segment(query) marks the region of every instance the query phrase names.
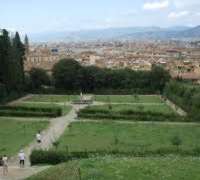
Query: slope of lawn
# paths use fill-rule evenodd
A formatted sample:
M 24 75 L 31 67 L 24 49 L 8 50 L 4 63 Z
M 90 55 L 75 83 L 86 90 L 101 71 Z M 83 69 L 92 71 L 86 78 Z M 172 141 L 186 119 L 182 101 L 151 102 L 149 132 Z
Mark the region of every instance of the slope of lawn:
M 94 100 L 97 101 L 105 102 L 110 103 L 108 102 L 113 103 L 163 103 L 162 98 L 161 100 L 160 96 L 154 95 L 95 95 Z
M 77 95 L 34 95 L 31 97 L 26 99 L 25 101 L 38 102 L 53 102 L 57 103 L 71 101 L 80 99 L 79 98 L 79 96 Z
M 161 148 L 166 149 L 170 149 L 176 148 L 173 144 L 173 139 L 177 136 L 181 141 L 180 148 L 183 150 L 191 150 L 199 145 L 200 130 L 200 126 L 196 125 L 178 124 L 147 123 L 117 123 L 109 122 L 111 123 L 99 122 L 75 122 L 70 125 L 69 129 L 65 131 L 64 135 L 60 138 L 58 150 L 66 150 L 66 146 L 70 151 L 86 151 L 117 150 L 123 152 L 139 151 L 144 150 L 155 151 Z
M 43 129 L 47 127 L 49 123 L 48 121 L 34 121 L 36 122 L 31 121 L 27 121 L 13 120 L 6 118 L 0 118 L 0 156 L 4 155 L 2 154 L 7 154 L 8 156 L 13 155 L 19 151 L 22 148 L 30 143 L 35 137 L 35 135 L 38 131 Z
M 200 178 L 199 167 L 200 169 L 200 159 L 198 158 L 187 157 L 187 158 L 172 157 L 160 158 L 116 158 L 109 156 L 102 158 L 86 159 L 78 161 L 73 161 L 53 167 L 49 168 L 49 169 L 31 177 L 26 180 L 81 180 L 141 180 L 199 180 Z

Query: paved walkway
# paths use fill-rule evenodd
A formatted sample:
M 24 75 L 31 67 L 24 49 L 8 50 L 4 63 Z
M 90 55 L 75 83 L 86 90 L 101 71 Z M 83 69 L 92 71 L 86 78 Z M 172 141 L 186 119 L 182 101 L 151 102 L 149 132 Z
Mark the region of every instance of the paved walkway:
M 35 142 L 31 143 L 28 147 L 24 149 L 27 158 L 30 155 L 32 150 L 35 149 L 41 148 L 42 149 L 48 149 L 52 147 L 52 143 L 58 139 L 64 132 L 67 127 L 71 122 L 76 121 L 77 117 L 76 112 L 80 109 L 85 107 L 85 105 L 73 105 L 73 107 L 71 111 L 66 115 L 58 118 L 52 119 L 50 122 L 49 128 L 45 130 L 41 133 L 42 135 L 42 143 L 40 146 Z M 18 166 L 18 158 L 19 157 L 15 156 L 9 160 L 9 172 L 7 176 L 2 176 L 2 170 L 0 173 L 0 180 L 21 180 L 45 169 L 50 166 L 36 167 L 32 167 L 30 166 L 30 162 L 28 158 L 26 159 L 26 163 L 25 168 L 21 169 Z

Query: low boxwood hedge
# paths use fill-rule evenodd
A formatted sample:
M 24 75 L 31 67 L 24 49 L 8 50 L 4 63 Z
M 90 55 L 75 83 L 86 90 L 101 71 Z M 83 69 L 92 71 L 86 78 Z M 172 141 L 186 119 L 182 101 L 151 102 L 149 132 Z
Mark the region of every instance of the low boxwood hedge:
M 14 106 L 0 106 L 0 116 L 10 116 L 27 117 L 57 117 L 62 115 L 62 108 L 58 107 L 32 107 Z
M 148 150 L 144 148 L 140 148 L 140 149 L 137 148 L 131 151 L 120 151 L 117 149 L 111 150 L 91 151 L 71 152 L 64 151 L 48 150 L 33 150 L 30 157 L 31 165 L 44 164 L 51 164 L 53 165 L 71 160 L 78 159 L 82 159 L 99 156 L 113 155 L 118 156 L 131 156 L 138 157 L 159 156 L 177 155 L 184 156 L 190 156 L 199 157 L 200 155 L 200 147 L 198 147 L 191 149 L 182 149 L 180 146 L 179 148 L 175 147 L 171 147 L 165 148 L 167 147 L 163 148 L 159 148 L 155 150 Z
M 123 120 L 140 121 L 158 121 L 162 122 L 166 121 L 175 122 L 187 122 L 192 121 L 187 117 L 183 117 L 173 114 L 167 114 L 148 112 L 137 112 L 129 110 L 129 111 L 115 112 L 109 111 L 111 112 L 104 110 L 96 111 L 84 109 L 78 112 L 78 116 L 79 118 L 94 119 L 103 119 L 116 120 L 120 120 L 125 119 Z

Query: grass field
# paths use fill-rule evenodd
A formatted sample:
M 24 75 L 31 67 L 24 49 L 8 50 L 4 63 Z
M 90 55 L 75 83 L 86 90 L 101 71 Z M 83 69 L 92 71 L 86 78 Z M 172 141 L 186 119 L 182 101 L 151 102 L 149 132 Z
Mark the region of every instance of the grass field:
M 33 95 L 33 96 L 25 100 L 25 101 L 38 102 L 51 102 L 60 103 L 69 101 L 78 100 L 79 98 L 79 96 L 77 95 Z
M 143 148 L 147 150 L 155 151 L 160 148 L 173 148 L 171 140 L 173 137 L 178 136 L 182 141 L 182 145 L 180 146 L 183 150 L 186 149 L 190 149 L 195 147 L 199 144 L 200 130 L 200 126 L 194 125 L 188 125 L 152 123 L 136 123 L 132 124 L 124 123 L 109 123 L 101 122 L 103 123 L 95 122 L 76 122 L 71 125 L 69 129 L 65 131 L 64 135 L 61 137 L 59 147 L 58 145 L 58 150 L 65 150 L 67 146 L 70 151 L 82 151 L 86 150 L 90 151 L 101 150 L 118 150 L 122 152 L 139 151 Z
M 137 96 L 133 95 L 96 95 L 94 98 L 95 101 L 107 102 L 108 104 L 108 102 L 115 103 L 164 103 L 160 97 L 155 95 L 156 96 L 152 95 L 154 96 L 148 95 L 150 96 L 146 95 L 135 95 Z
M 133 104 L 120 104 L 104 105 L 100 105 L 87 107 L 87 109 L 98 111 L 99 110 L 108 110 L 114 112 L 120 112 L 132 110 L 132 111 L 141 112 L 149 112 L 158 113 L 169 114 L 173 114 L 177 113 L 173 110 L 167 105 L 163 103 L 164 104 L 154 104 L 156 105 L 150 104 L 145 104 L 141 105 Z M 109 105 L 110 107 L 111 105 L 112 109 L 110 109 Z
M 200 169 L 200 159 L 198 158 L 187 157 L 187 158 L 170 157 L 162 158 L 114 158 L 110 156 L 102 158 L 86 159 L 78 161 L 73 161 L 50 168 L 49 169 L 27 179 L 28 180 L 81 180 L 134 180 L 194 180 L 199 180 L 200 178 L 199 167 Z M 81 172 L 79 176 L 79 174 L 79 167 Z
M 0 156 L 4 154 L 7 154 L 8 156 L 13 155 L 19 151 L 22 148 L 30 143 L 35 137 L 35 134 L 39 131 L 37 130 L 41 130 L 47 127 L 49 123 L 47 122 L 49 121 L 35 121 L 37 122 L 27 121 L 13 120 L 6 118 L 0 118 Z

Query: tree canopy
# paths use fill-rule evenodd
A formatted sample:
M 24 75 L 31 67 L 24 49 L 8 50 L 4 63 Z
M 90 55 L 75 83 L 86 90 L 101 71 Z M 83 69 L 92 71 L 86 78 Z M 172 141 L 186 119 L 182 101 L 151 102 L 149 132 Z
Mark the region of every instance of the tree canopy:
M 24 47 L 23 42 L 22 44 L 18 31 L 12 39 L 9 35 L 9 33 L 7 30 L 3 29 L 0 35 L 0 97 L 3 97 L 12 92 L 12 91 L 19 92 L 23 91 L 24 81 L 24 67 L 23 63 L 24 59 Z
M 108 90 L 108 89 L 116 91 L 121 91 L 125 90 L 131 92 L 136 91 L 134 92 L 147 93 L 157 93 L 162 91 L 165 85 L 165 83 L 169 81 L 170 77 L 169 73 L 162 68 L 157 66 L 153 67 L 152 71 L 135 71 L 128 69 L 120 69 L 116 70 L 108 69 L 103 69 L 93 66 L 82 66 L 76 61 L 72 59 L 63 59 L 56 64 L 53 69 L 53 77 L 55 81 L 55 87 L 59 89 L 72 90 L 77 90 L 87 92 L 91 92 L 103 90 Z

